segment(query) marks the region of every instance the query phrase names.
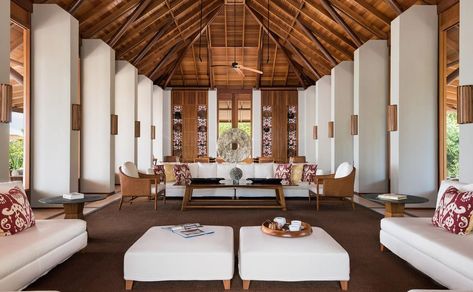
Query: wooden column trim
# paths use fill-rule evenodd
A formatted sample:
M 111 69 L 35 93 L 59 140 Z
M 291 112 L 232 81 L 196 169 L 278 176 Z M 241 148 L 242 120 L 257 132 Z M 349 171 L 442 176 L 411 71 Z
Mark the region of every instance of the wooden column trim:
M 318 126 L 316 125 L 314 126 L 313 127 L 313 139 L 316 140 L 318 139 Z
M 135 125 L 134 130 L 135 134 L 135 138 L 139 138 L 141 135 L 141 128 L 140 121 L 135 121 Z
M 473 85 L 466 85 L 462 86 L 458 86 L 457 91 L 457 102 L 458 106 L 457 111 L 458 112 L 457 116 L 458 124 L 464 124 L 473 123 Z
M 387 112 L 387 131 L 393 132 L 398 130 L 398 114 L 397 105 L 388 105 Z
M 118 115 L 112 114 L 111 117 L 111 135 L 118 135 Z
M 12 85 L 8 84 L 0 84 L 0 123 L 9 123 L 11 122 L 12 114 L 12 101 L 13 89 Z
M 333 121 L 329 121 L 328 124 L 328 137 L 330 138 L 334 138 L 334 123 Z
M 352 115 L 351 118 L 351 135 L 355 136 L 358 135 L 358 115 Z
M 151 140 L 155 140 L 156 138 L 156 126 L 152 125 L 151 128 Z
M 72 104 L 72 110 L 71 118 L 72 130 L 75 131 L 80 131 L 81 129 L 81 108 L 80 104 Z

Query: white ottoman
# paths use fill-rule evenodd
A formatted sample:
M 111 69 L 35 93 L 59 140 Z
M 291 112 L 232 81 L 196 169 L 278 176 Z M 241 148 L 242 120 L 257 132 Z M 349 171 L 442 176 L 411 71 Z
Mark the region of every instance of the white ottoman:
M 215 233 L 191 238 L 185 238 L 162 228 L 164 226 L 157 226 L 151 228 L 126 251 L 124 258 L 124 276 L 126 289 L 131 291 L 134 281 L 157 281 L 180 280 L 223 280 L 225 289 L 230 289 L 230 281 L 233 277 L 234 269 L 233 228 L 221 226 L 206 226 L 206 228 L 214 231 Z
M 273 281 L 340 281 L 342 290 L 347 290 L 350 272 L 349 259 L 348 253 L 327 233 L 323 229 L 316 227 L 313 228 L 313 232 L 310 236 L 298 238 L 283 238 L 267 235 L 262 232 L 260 226 L 255 227 L 241 227 L 240 232 L 239 271 L 242 280 L 244 290 L 249 289 L 250 280 Z

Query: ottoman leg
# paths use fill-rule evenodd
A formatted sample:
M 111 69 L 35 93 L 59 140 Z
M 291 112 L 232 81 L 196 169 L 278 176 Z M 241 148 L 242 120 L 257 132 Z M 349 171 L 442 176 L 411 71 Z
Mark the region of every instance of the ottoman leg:
M 341 290 L 346 291 L 348 290 L 348 281 L 340 281 Z
M 125 283 L 125 289 L 128 290 L 132 290 L 134 281 L 132 280 L 126 280 Z
M 243 280 L 243 288 L 244 290 L 248 290 L 250 286 L 250 280 Z
M 224 289 L 226 290 L 230 290 L 231 286 L 231 280 L 223 280 Z

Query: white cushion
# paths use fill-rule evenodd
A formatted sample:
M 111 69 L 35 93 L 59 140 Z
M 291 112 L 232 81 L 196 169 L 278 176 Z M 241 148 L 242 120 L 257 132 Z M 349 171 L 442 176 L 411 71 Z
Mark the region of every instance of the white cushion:
M 23 190 L 23 186 L 21 181 L 12 181 L 10 182 L 6 182 L 0 183 L 0 193 L 6 193 L 11 189 L 15 187 L 18 187 Z
M 442 181 L 438 191 L 436 207 L 438 204 L 443 195 L 447 189 L 451 186 L 452 186 L 460 190 L 461 191 L 473 191 L 473 184 L 469 184 L 463 183 L 456 181 L 449 180 L 446 180 Z
M 272 163 L 255 163 L 254 166 L 254 177 L 257 178 L 270 178 L 274 177 L 273 165 L 275 165 Z
M 339 165 L 337 169 L 334 177 L 337 178 L 342 178 L 347 176 L 350 175 L 353 170 L 353 166 L 352 164 L 347 162 L 343 162 L 343 163 Z
M 233 163 L 218 163 L 217 166 L 217 173 L 216 177 L 223 178 L 227 180 L 230 180 L 230 170 L 234 168 L 237 165 Z
M 126 175 L 130 177 L 139 178 L 139 175 L 138 170 L 135 164 L 131 162 L 127 161 L 122 166 L 122 172 Z
M 213 178 L 217 177 L 217 163 L 198 163 L 198 177 L 201 178 Z
M 243 173 L 242 180 L 246 180 L 248 178 L 255 178 L 254 165 L 253 163 L 247 163 L 249 164 L 244 163 L 240 163 L 236 165 L 238 166 L 237 167 L 241 169 Z
M 381 229 L 385 232 L 395 237 L 404 242 L 408 243 L 411 247 L 420 251 L 424 254 L 434 259 L 453 270 L 454 270 L 468 278 L 473 280 L 473 254 L 471 250 L 473 245 L 473 235 L 468 235 L 464 236 L 451 233 L 443 229 L 433 226 L 431 222 L 431 218 L 411 218 L 406 217 L 402 218 L 385 218 L 381 220 Z
M 199 172 L 198 173 L 199 168 L 198 167 L 198 163 L 188 163 L 188 166 L 191 173 L 192 178 L 198 178 Z
M 124 280 L 149 281 L 188 280 L 228 280 L 233 278 L 234 270 L 234 250 L 233 229 L 230 227 L 218 226 L 208 226 L 204 227 L 214 231 L 212 234 L 190 238 L 184 238 L 168 230 L 164 230 L 161 226 L 156 226 L 151 228 L 126 251 L 124 258 Z

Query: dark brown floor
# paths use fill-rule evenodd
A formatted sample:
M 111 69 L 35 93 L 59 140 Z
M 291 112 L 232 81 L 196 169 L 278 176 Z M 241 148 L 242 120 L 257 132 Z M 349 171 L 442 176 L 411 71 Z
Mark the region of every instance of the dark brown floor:
M 351 279 L 349 283 L 349 291 L 405 291 L 415 288 L 442 288 L 431 280 L 391 253 L 380 253 L 379 248 L 379 223 L 381 215 L 359 205 L 354 212 L 348 205 L 322 205 L 320 211 L 316 214 L 313 203 L 309 208 L 307 201 L 293 200 L 288 202 L 289 210 L 285 212 L 274 210 L 248 209 L 205 210 L 179 211 L 180 201 L 170 200 L 164 206 L 161 201 L 157 212 L 152 209 L 152 202 L 144 201 L 137 202 L 132 205 L 125 205 L 121 212 L 117 210 L 118 204 L 114 203 L 97 212 L 91 214 L 86 217 L 90 239 L 88 245 L 85 249 L 54 269 L 31 285 L 27 290 L 94 291 L 124 291 L 123 270 L 123 257 L 126 250 L 151 226 L 195 222 L 205 224 L 233 226 L 235 234 L 235 242 L 238 242 L 238 231 L 241 226 L 258 225 L 266 219 L 281 215 L 291 219 L 297 218 L 323 228 L 337 240 L 349 253 L 351 265 Z M 134 290 L 139 291 L 224 291 L 221 281 L 166 282 L 135 283 Z M 251 291 L 340 291 L 338 282 L 255 282 L 251 283 Z M 235 275 L 232 281 L 232 290 L 242 290 L 242 282 L 235 267 Z

